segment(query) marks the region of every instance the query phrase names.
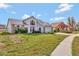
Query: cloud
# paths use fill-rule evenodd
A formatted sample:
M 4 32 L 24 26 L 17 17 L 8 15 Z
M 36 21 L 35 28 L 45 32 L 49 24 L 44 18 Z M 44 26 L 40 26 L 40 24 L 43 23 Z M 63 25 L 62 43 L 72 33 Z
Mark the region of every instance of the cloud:
M 30 15 L 24 14 L 22 17 L 22 19 L 26 19 L 26 18 L 30 17 Z
M 55 20 L 57 21 L 65 19 L 65 17 L 56 17 Z
M 75 5 L 65 3 L 64 4 L 60 4 L 58 8 L 58 9 L 55 10 L 56 13 L 65 12 L 71 10 L 71 8 Z
M 42 14 L 37 14 L 37 17 L 40 17 L 41 15 Z
M 11 6 L 9 5 L 4 3 L 0 3 L 0 8 L 7 8 Z
M 55 19 L 51 18 L 50 21 L 54 20 Z
M 32 12 L 32 15 L 35 15 L 35 12 Z
M 20 18 L 25 19 L 31 16 L 33 16 L 37 18 L 38 18 L 42 15 L 40 14 L 35 14 L 35 12 L 33 12 L 35 15 L 30 14 L 32 15 L 25 14 Z
M 55 18 L 51 18 L 50 21 L 61 21 L 65 19 L 65 17 L 53 17 Z
M 42 14 L 37 14 L 36 12 L 32 12 L 32 16 L 40 17 L 41 15 Z
M 12 14 L 16 14 L 16 11 L 11 11 Z

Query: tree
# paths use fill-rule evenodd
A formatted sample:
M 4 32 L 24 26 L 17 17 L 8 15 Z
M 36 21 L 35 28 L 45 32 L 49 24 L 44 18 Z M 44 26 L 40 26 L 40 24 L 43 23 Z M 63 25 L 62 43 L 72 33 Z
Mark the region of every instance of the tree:
M 72 30 L 75 30 L 75 27 L 76 23 L 74 17 L 68 17 L 68 25 L 72 27 Z

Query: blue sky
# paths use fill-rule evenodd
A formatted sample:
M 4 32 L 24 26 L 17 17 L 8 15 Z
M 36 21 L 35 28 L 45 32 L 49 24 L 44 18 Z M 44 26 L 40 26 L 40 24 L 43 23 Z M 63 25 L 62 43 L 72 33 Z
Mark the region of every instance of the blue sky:
M 57 22 L 62 21 L 67 22 L 67 20 L 68 16 L 72 16 L 77 20 L 75 21 L 79 21 L 79 4 L 75 3 L 77 4 L 70 4 L 64 3 L 66 4 L 58 3 L 45 3 L 39 4 L 41 3 L 34 3 L 36 4 L 32 3 L 15 3 L 17 4 L 11 3 L 13 4 L 9 3 L 9 4 L 0 3 L 0 24 L 7 24 L 8 18 L 20 19 L 21 20 L 31 16 L 35 16 L 37 18 L 49 23 Z

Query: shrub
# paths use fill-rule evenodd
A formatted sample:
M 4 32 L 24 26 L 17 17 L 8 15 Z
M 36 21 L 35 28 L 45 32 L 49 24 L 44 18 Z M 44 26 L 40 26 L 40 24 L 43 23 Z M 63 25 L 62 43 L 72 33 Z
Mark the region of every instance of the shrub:
M 27 29 L 23 29 L 19 28 L 15 30 L 15 33 L 27 33 Z
M 42 33 L 39 31 L 33 31 L 33 33 Z
M 19 31 L 19 29 L 15 29 L 15 33 L 18 33 Z
M 5 35 L 12 34 L 6 31 L 0 33 L 1 35 Z
M 59 32 L 60 30 L 59 29 L 55 29 L 54 32 Z
M 68 33 L 72 33 L 72 31 L 64 31 L 62 32 Z
M 51 34 L 54 34 L 54 31 L 50 32 L 47 33 Z

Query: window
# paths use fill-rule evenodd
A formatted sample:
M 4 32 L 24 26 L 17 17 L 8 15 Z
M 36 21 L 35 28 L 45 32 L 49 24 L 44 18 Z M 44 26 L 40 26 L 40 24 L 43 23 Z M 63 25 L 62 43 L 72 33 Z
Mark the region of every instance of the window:
M 41 28 L 39 28 L 39 32 L 41 32 Z
M 31 25 L 35 25 L 35 21 L 32 20 L 30 23 Z
M 21 26 L 17 25 L 18 28 Z

